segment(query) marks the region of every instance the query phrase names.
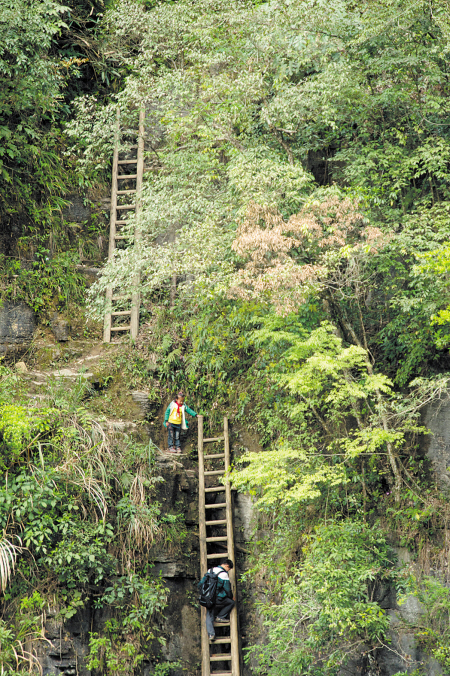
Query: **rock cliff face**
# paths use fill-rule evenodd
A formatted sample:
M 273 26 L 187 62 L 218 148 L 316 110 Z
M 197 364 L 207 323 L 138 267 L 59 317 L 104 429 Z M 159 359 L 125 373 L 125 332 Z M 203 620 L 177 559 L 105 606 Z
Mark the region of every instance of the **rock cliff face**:
M 427 455 L 431 462 L 438 484 L 442 490 L 450 490 L 450 398 L 446 396 L 427 407 L 423 417 L 423 423 L 430 430 L 431 434 L 427 435 L 423 438 L 423 446 Z
M 158 470 L 165 481 L 161 483 L 156 499 L 172 512 L 176 504 L 177 511 L 184 513 L 186 525 L 193 530 L 184 544 L 182 553 L 172 542 L 158 543 L 149 554 L 149 559 L 154 565 L 155 574 L 160 575 L 169 591 L 169 600 L 160 629 L 167 642 L 162 650 L 162 657 L 167 660 L 178 661 L 182 664 L 179 675 L 198 674 L 200 666 L 200 654 L 199 609 L 196 602 L 196 583 L 199 577 L 198 538 L 196 532 L 198 504 L 197 476 L 195 470 L 183 467 L 180 462 L 162 459 L 158 461 Z M 59 674 L 89 676 L 91 672 L 86 669 L 86 658 L 89 652 L 89 632 L 100 632 L 111 615 L 107 607 L 99 610 L 88 604 L 78 612 L 76 616 L 64 622 L 57 619 L 56 611 L 47 611 L 45 626 L 45 640 L 40 643 L 37 652 L 44 676 Z M 154 672 L 154 664 L 148 663 L 143 666 L 145 676 Z
M 179 661 L 183 666 L 175 676 L 198 676 L 201 672 L 200 633 L 200 611 L 196 601 L 196 583 L 199 578 L 199 559 L 197 530 L 198 510 L 198 480 L 195 458 L 184 457 L 175 459 L 160 456 L 158 460 L 158 468 L 164 480 L 156 497 L 170 511 L 176 510 L 183 513 L 190 535 L 181 552 L 170 542 L 159 543 L 149 554 L 149 558 L 154 564 L 156 574 L 160 574 L 169 590 L 169 602 L 160 628 L 166 640 L 162 653 L 163 658 L 172 662 Z M 376 597 L 381 607 L 388 613 L 391 623 L 390 642 L 375 654 L 365 652 L 362 645 L 360 656 L 341 670 L 341 676 L 393 676 L 401 672 L 413 673 L 419 667 L 423 676 L 440 676 L 442 670 L 437 661 L 427 656 L 416 642 L 414 635 L 422 610 L 418 599 L 411 595 L 401 606 L 397 601 L 394 589 L 380 585 L 376 592 Z M 109 617 L 108 609 L 97 610 L 87 605 L 72 619 L 64 623 L 56 619 L 56 614 L 48 613 L 45 628 L 46 641 L 40 644 L 39 659 L 45 676 L 57 674 L 91 676 L 85 665 L 89 647 L 89 631 L 100 631 Z M 442 478 L 450 465 L 450 402 L 428 408 L 424 418 L 431 431 L 424 443 L 433 468 L 440 477 L 442 485 L 446 487 L 450 481 Z M 267 600 L 264 584 L 260 583 L 240 591 L 239 617 L 243 648 L 247 643 L 264 641 L 264 630 L 255 607 L 255 602 Z M 243 573 L 248 567 L 247 555 L 250 541 L 255 527 L 255 516 L 250 496 L 239 494 L 235 496 L 235 538 L 238 572 Z M 235 429 L 232 436 L 236 448 L 247 447 L 258 451 L 258 444 L 242 430 Z M 399 565 L 416 566 L 408 549 L 396 549 Z M 144 664 L 144 676 L 153 674 L 155 664 Z M 147 402 L 133 392 L 133 398 L 138 404 L 147 406 Z M 244 676 L 251 676 L 250 666 L 244 665 Z M 156 440 L 159 445 L 162 441 L 158 433 Z M 193 428 L 191 440 L 196 436 Z M 265 534 L 258 532 L 258 539 Z
M 360 670 L 355 669 L 354 674 L 366 674 L 377 673 L 383 676 L 390 676 L 402 672 L 411 673 L 420 668 L 420 673 L 427 676 L 437 676 L 443 673 L 439 663 L 424 652 L 418 644 L 415 638 L 415 632 L 423 610 L 419 600 L 413 595 L 408 596 L 400 605 L 397 600 L 395 589 L 379 587 L 377 599 L 381 607 L 387 611 L 390 621 L 389 643 L 376 654 L 371 661 L 366 655 L 361 661 Z M 412 569 L 418 569 L 409 552 L 406 548 L 395 548 L 399 566 L 406 566 Z
M 156 569 L 160 569 L 165 585 L 169 591 L 169 604 L 164 614 L 166 619 L 160 629 L 167 642 L 162 649 L 162 658 L 173 662 L 179 661 L 183 667 L 175 673 L 189 675 L 198 674 L 200 669 L 200 652 L 199 611 L 193 604 L 195 583 L 198 571 L 194 569 L 187 571 L 185 563 L 174 560 L 167 554 L 156 555 L 164 561 L 155 561 Z M 73 618 L 64 622 L 57 619 L 56 611 L 47 612 L 45 627 L 45 641 L 41 641 L 36 652 L 44 676 L 55 676 L 62 673 L 68 676 L 90 676 L 91 672 L 86 667 L 86 661 L 89 651 L 89 632 L 102 632 L 106 621 L 112 618 L 107 608 L 100 611 L 95 609 L 91 605 L 87 605 Z M 153 673 L 155 665 L 147 662 L 144 666 L 144 676 L 148 676 Z
M 189 535 L 181 548 L 171 541 L 158 542 L 149 553 L 149 561 L 154 564 L 155 574 L 160 575 L 169 591 L 169 601 L 159 628 L 167 641 L 162 650 L 162 658 L 182 665 L 175 676 L 196 676 L 201 673 L 200 634 L 200 610 L 197 604 L 196 582 L 199 578 L 198 525 L 198 480 L 195 453 L 196 424 L 192 424 L 186 455 L 177 458 L 159 455 L 157 461 L 158 470 L 164 481 L 160 484 L 155 498 L 170 512 L 183 513 Z M 381 586 L 376 590 L 376 598 L 391 620 L 390 642 L 375 654 L 365 651 L 363 645 L 359 657 L 342 669 L 341 676 L 392 676 L 401 672 L 411 673 L 419 667 L 423 676 L 439 676 L 442 672 L 439 664 L 422 651 L 414 636 L 422 611 L 418 598 L 411 596 L 401 605 L 397 602 L 395 590 Z M 98 609 L 88 603 L 76 616 L 64 622 L 59 619 L 56 610 L 47 611 L 45 626 L 45 640 L 39 644 L 38 656 L 44 676 L 59 674 L 91 676 L 86 667 L 90 632 L 101 632 L 110 615 L 108 608 Z M 429 406 L 423 420 L 432 433 L 424 437 L 422 448 L 442 488 L 450 488 L 450 400 L 446 399 Z M 256 602 L 268 600 L 264 580 L 240 589 L 239 618 L 243 646 L 264 641 L 264 629 L 256 609 Z M 254 530 L 257 526 L 251 496 L 239 494 L 235 496 L 235 538 L 238 576 L 249 567 L 248 554 Z M 29 309 L 5 306 L 0 317 L 1 336 L 7 336 L 11 345 L 27 336 L 31 339 L 34 324 Z M 146 392 L 134 391 L 129 393 L 134 418 L 145 421 L 152 406 Z M 261 450 L 256 440 L 243 429 L 231 429 L 231 445 L 236 449 Z M 414 569 L 416 565 L 407 549 L 397 549 L 398 563 Z M 145 427 L 158 447 L 164 447 L 162 426 Z M 126 433 L 133 434 L 134 423 L 115 421 L 116 427 L 123 425 Z M 144 665 L 144 676 L 153 675 L 155 664 L 148 663 Z M 251 668 L 245 664 L 243 676 L 250 676 Z M 266 535 L 263 531 L 257 531 L 258 540 Z M 163 409 L 156 416 L 161 419 Z M 85 358 L 96 360 L 95 355 Z
M 33 310 L 24 303 L 16 303 L 4 302 L 0 307 L 0 356 L 13 356 L 22 354 L 30 345 L 36 326 L 35 316 Z
M 423 676 L 439 676 L 444 673 L 439 663 L 424 652 L 415 637 L 424 610 L 416 596 L 411 595 L 400 604 L 394 588 L 379 585 L 374 598 L 387 613 L 390 619 L 389 640 L 383 648 L 374 653 L 369 652 L 362 646 L 358 657 L 341 669 L 340 676 L 392 676 L 405 673 L 419 673 Z M 423 423 L 431 432 L 422 438 L 422 452 L 430 462 L 430 469 L 442 491 L 450 491 L 450 398 L 446 396 L 430 405 L 424 412 Z M 268 601 L 263 583 L 252 585 L 251 589 L 246 590 L 246 604 L 240 607 L 241 632 L 244 637 L 244 642 L 255 643 L 264 641 L 264 631 L 254 605 L 258 601 Z M 245 495 L 237 495 L 236 500 L 236 524 L 240 527 L 236 539 L 244 548 L 252 535 L 254 517 L 251 498 Z M 396 547 L 395 552 L 399 567 L 406 567 L 420 576 L 420 566 L 408 549 Z M 447 571 L 432 570 L 430 574 L 437 574 L 442 579 L 447 579 Z M 241 559 L 241 573 L 245 570 L 246 558 L 244 555 Z M 259 530 L 256 538 L 261 539 L 265 534 Z M 244 445 L 250 444 L 243 432 Z
M 411 673 L 417 670 L 425 676 L 438 676 L 444 673 L 439 663 L 423 651 L 414 637 L 424 610 L 416 597 L 411 595 L 399 605 L 394 588 L 379 586 L 376 599 L 389 616 L 391 629 L 388 644 L 374 655 L 365 654 L 362 648 L 360 660 L 354 660 L 347 668 L 342 670 L 342 676 L 393 676 L 399 673 Z M 428 406 L 423 415 L 423 423 L 431 432 L 422 438 L 422 451 L 430 462 L 430 468 L 440 489 L 447 492 L 450 488 L 450 398 L 446 395 L 441 399 Z M 405 566 L 420 576 L 419 564 L 413 558 L 409 549 L 396 547 L 395 551 L 399 566 Z M 442 579 L 447 577 L 447 571 L 433 570 L 431 574 L 437 574 Z
M 162 658 L 183 665 L 173 676 L 198 676 L 201 672 L 200 631 L 200 609 L 197 603 L 197 584 L 200 574 L 198 536 L 198 475 L 195 459 L 188 455 L 178 458 L 158 456 L 157 463 L 158 471 L 164 480 L 159 486 L 155 499 L 162 503 L 168 511 L 182 513 L 188 530 L 188 536 L 181 549 L 171 541 L 159 542 L 149 553 L 149 559 L 154 565 L 155 575 L 160 575 L 169 591 L 169 599 L 160 628 L 166 642 L 162 649 Z M 86 667 L 86 658 L 89 652 L 89 632 L 100 632 L 111 615 L 107 608 L 99 610 L 87 605 L 68 621 L 59 620 L 56 611 L 47 611 L 45 626 L 45 640 L 40 643 L 37 653 L 42 669 L 43 676 L 65 675 L 90 676 L 91 672 Z M 246 548 L 251 537 L 253 525 L 252 501 L 247 495 L 237 495 L 235 502 L 235 523 L 238 571 L 243 572 L 246 567 Z M 247 627 L 257 622 L 250 596 L 250 602 L 240 605 L 240 622 L 245 645 Z M 155 664 L 147 663 L 144 667 L 144 676 L 150 676 L 154 671 Z M 237 432 L 234 435 L 237 447 L 248 441 Z M 196 432 L 194 423 L 190 441 L 195 438 Z M 193 443 L 188 443 L 188 450 L 192 447 Z M 251 673 L 245 668 L 246 675 Z M 158 434 L 157 442 L 161 444 Z

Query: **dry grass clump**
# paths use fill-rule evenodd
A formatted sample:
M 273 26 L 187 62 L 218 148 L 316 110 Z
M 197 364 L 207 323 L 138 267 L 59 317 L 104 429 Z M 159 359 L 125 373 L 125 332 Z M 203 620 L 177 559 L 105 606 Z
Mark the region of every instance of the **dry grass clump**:
M 6 589 L 14 571 L 17 556 L 22 550 L 20 538 L 16 537 L 19 541 L 20 545 L 15 544 L 3 534 L 3 536 L 0 540 L 0 581 L 1 589 L 4 593 Z

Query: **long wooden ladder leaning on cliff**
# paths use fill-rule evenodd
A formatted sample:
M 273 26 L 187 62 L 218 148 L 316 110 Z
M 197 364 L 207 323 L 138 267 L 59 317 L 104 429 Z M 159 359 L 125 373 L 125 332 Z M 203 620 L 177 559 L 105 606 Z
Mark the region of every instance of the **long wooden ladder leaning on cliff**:
M 199 489 L 199 532 L 201 577 L 214 565 L 214 560 L 228 558 L 235 564 L 233 521 L 233 507 L 231 487 L 229 481 L 224 485 L 217 482 L 230 468 L 230 455 L 228 419 L 224 417 L 224 427 L 223 436 L 216 438 L 203 438 L 203 416 L 198 415 Z M 223 628 L 223 635 L 216 635 L 216 640 L 210 645 L 206 628 L 206 608 L 201 608 L 202 676 L 240 676 L 239 641 L 237 607 L 231 611 L 229 624 L 219 623 L 214 626 Z M 216 443 L 224 441 L 224 452 L 204 454 L 204 444 Z M 236 575 L 235 566 L 229 573 L 233 591 L 236 599 Z M 215 469 L 205 469 L 205 463 L 214 465 Z M 213 667 L 221 665 L 231 665 L 214 671 Z M 219 534 L 206 534 L 210 530 L 215 532 L 226 531 Z M 210 551 L 225 546 L 225 551 Z M 205 486 L 211 482 L 215 485 Z
M 137 144 L 128 147 L 127 158 L 120 158 L 119 143 L 119 130 L 120 120 L 118 115 L 113 158 L 111 200 L 109 246 L 108 258 L 112 259 L 119 242 L 126 244 L 128 237 L 121 232 L 122 226 L 126 224 L 128 215 L 135 212 L 135 224 L 134 239 L 135 243 L 140 240 L 139 219 L 141 205 L 140 201 L 144 169 L 144 156 L 145 110 L 141 108 L 139 116 L 139 128 L 137 134 Z M 103 342 L 110 342 L 112 333 L 129 331 L 133 339 L 137 338 L 139 323 L 140 301 L 139 287 L 140 279 L 136 276 L 133 280 L 133 293 L 129 296 L 123 295 L 118 288 L 109 287 L 106 292 L 107 309 L 104 320 Z M 123 189 L 124 181 L 136 187 Z M 129 316 L 129 323 L 121 323 Z M 135 154 L 134 158 L 128 157 L 131 154 Z

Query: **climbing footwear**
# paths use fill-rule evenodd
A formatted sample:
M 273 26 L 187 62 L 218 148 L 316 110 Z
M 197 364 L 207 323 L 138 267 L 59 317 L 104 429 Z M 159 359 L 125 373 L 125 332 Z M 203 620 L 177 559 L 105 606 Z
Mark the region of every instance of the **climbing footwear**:
M 208 634 L 209 641 L 212 642 L 215 640 L 215 635 L 213 634 Z
M 221 618 L 217 617 L 215 620 L 215 622 L 222 623 L 228 623 L 229 621 L 229 619 Z

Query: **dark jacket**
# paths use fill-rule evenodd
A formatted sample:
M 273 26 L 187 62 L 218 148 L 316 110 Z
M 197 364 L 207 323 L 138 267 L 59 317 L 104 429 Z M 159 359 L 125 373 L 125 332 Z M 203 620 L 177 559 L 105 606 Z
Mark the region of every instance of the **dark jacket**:
M 212 567 L 208 572 L 212 571 L 219 575 L 217 589 L 217 599 L 229 598 L 233 598 L 233 595 L 230 581 L 227 572 L 221 566 Z M 204 582 L 206 576 L 204 576 L 198 584 L 199 589 Z

